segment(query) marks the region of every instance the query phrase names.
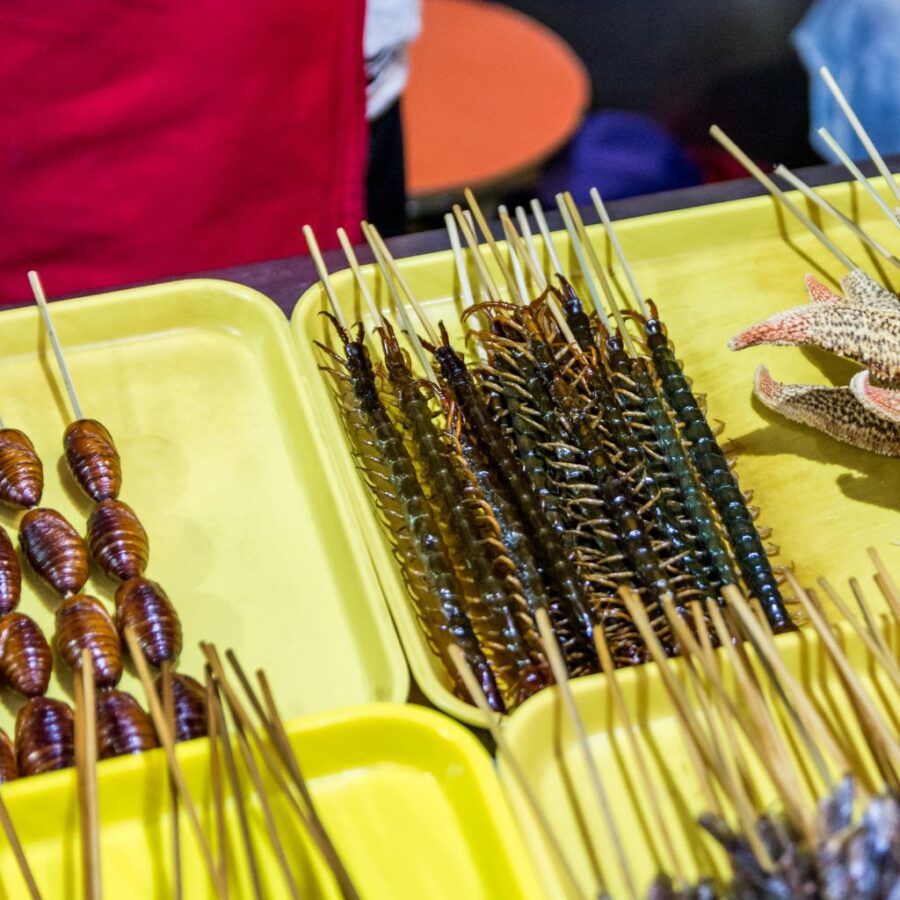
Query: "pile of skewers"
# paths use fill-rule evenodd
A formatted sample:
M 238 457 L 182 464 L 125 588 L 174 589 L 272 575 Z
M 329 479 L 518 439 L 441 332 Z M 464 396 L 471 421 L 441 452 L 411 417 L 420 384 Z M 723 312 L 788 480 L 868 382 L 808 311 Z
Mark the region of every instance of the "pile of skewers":
M 744 898 L 895 898 L 900 877 L 900 748 L 895 715 L 900 699 L 900 669 L 894 647 L 900 615 L 900 593 L 876 552 L 869 551 L 878 571 L 873 578 L 886 602 L 886 619 L 854 578 L 849 582 L 859 616 L 825 578 L 818 583 L 840 616 L 836 627 L 827 623 L 820 597 L 787 574 L 823 651 L 817 661 L 792 662 L 784 644 L 777 641 L 758 605 L 733 586 L 724 589 L 728 604 L 691 602 L 689 614 L 679 611 L 667 596 L 659 599 L 680 645 L 681 658 L 673 661 L 655 634 L 641 600 L 627 587 L 620 592 L 658 666 L 658 676 L 685 746 L 679 750 L 691 770 L 672 782 L 661 774 L 641 735 L 645 727 L 625 698 L 600 629 L 594 634 L 606 678 L 603 688 L 628 747 L 631 788 L 624 795 L 651 829 L 649 854 L 623 841 L 625 807 L 610 805 L 607 787 L 615 767 L 597 765 L 581 714 L 596 693 L 583 692 L 576 703 L 562 667 L 555 702 L 562 705 L 571 737 L 590 777 L 583 791 L 563 777 L 587 863 L 576 869 L 572 859 L 577 846 L 562 839 L 461 654 L 454 658 L 495 739 L 504 769 L 533 816 L 570 897 L 693 898 L 726 896 Z M 725 870 L 695 851 L 705 832 L 726 854 Z M 662 807 L 703 811 L 695 820 L 681 814 L 677 826 Z M 695 622 L 707 617 L 712 621 L 719 649 Z M 548 631 L 546 652 L 559 657 L 559 649 Z M 606 834 L 599 838 L 593 824 L 598 811 Z M 658 796 L 659 781 L 667 784 L 671 796 Z
M 96 743 L 85 750 L 102 758 L 143 751 L 159 745 L 151 720 L 133 696 L 115 688 L 124 673 L 122 646 L 126 632 L 132 633 L 144 657 L 161 671 L 156 683 L 179 741 L 205 735 L 205 693 L 196 680 L 172 670 L 183 644 L 178 614 L 161 587 L 143 576 L 150 556 L 147 534 L 134 511 L 118 498 L 122 482 L 120 459 L 110 434 L 100 422 L 84 417 L 36 273 L 30 273 L 31 283 L 72 404 L 74 419 L 66 428 L 63 440 L 65 459 L 72 476 L 93 504 L 87 523 L 87 542 L 57 510 L 39 507 L 43 491 L 43 465 L 31 441 L 23 432 L 10 428 L 0 429 L 0 502 L 24 512 L 18 525 L 22 554 L 36 574 L 62 602 L 57 606 L 54 641 L 59 657 L 71 669 L 76 699 L 84 688 L 81 677 L 85 659 L 90 659 L 89 699 L 84 700 L 96 718 Z M 17 714 L 14 743 L 0 730 L 0 782 L 68 767 L 76 763 L 76 715 L 66 702 L 46 697 L 53 664 L 52 649 L 36 622 L 18 609 L 23 575 L 17 552 L 6 531 L 0 528 L 0 669 L 6 687 L 28 698 Z M 115 595 L 115 619 L 100 600 L 82 592 L 89 576 L 89 556 L 110 577 L 121 583 Z
M 509 254 L 505 259 L 470 191 L 466 197 L 505 284 L 502 291 L 485 265 L 471 221 L 458 206 L 447 220 L 465 303 L 462 319 L 478 357 L 470 364 L 450 341 L 446 322 L 431 323 L 374 228 L 363 228 L 394 302 L 391 319 L 378 309 L 344 233 L 338 232 L 372 319 L 372 333 L 347 323 L 310 230 L 305 232 L 331 306 L 330 319 L 341 346 L 322 343 L 324 369 L 332 376 L 351 447 L 400 564 L 418 620 L 457 697 L 467 697 L 450 659 L 450 647 L 460 646 L 495 710 L 510 710 L 553 680 L 536 628 L 537 612 L 546 610 L 561 641 L 569 674 L 582 675 L 599 669 L 592 638 L 595 627 L 604 630 L 616 666 L 649 660 L 649 649 L 617 592 L 622 585 L 636 590 L 667 653 L 679 648 L 657 598 L 668 594 L 680 609 L 690 600 L 717 597 L 722 586 L 739 586 L 758 599 L 776 632 L 793 629 L 769 555 L 775 551 L 755 524 L 755 515 L 684 371 L 652 302 L 641 293 L 596 191 L 593 197 L 633 293 L 638 312 L 621 309 L 570 196 L 556 198 L 592 302 L 589 307 L 564 276 L 539 205 L 532 205 L 553 270 L 550 279 L 542 268 L 525 212 L 518 210 L 520 232 L 507 214 L 502 216 Z M 480 296 L 476 302 L 460 247 L 457 224 L 471 249 Z M 415 362 L 399 343 L 393 316 L 415 354 Z M 409 321 L 407 304 L 416 312 L 418 323 Z
M 900 456 L 900 297 L 867 273 L 843 252 L 722 130 L 713 125 L 710 133 L 789 211 L 810 230 L 848 272 L 840 280 L 843 296 L 834 292 L 808 274 L 806 281 L 809 304 L 788 309 L 748 328 L 733 338 L 729 345 L 736 350 L 763 344 L 813 346 L 844 357 L 862 366 L 846 385 L 783 384 L 775 380 L 763 364 L 757 368 L 753 393 L 764 405 L 792 420 L 817 429 L 841 441 L 869 451 L 890 456 Z M 892 251 L 822 197 L 786 167 L 779 164 L 774 172 L 811 202 L 859 238 L 877 267 L 884 262 L 900 269 L 900 259 Z M 900 188 L 828 69 L 823 66 L 821 76 L 875 164 L 896 202 L 900 204 Z M 829 133 L 821 128 L 819 133 L 894 227 L 900 228 L 900 206 L 892 210 Z

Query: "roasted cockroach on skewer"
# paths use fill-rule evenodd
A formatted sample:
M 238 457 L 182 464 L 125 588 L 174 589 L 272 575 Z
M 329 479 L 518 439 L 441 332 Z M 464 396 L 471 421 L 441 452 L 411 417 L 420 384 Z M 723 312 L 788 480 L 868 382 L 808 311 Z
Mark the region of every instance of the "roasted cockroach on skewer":
M 74 714 L 71 707 L 60 701 L 44 697 L 35 697 L 27 702 L 20 710 L 16 718 L 15 741 L 19 773 L 24 776 L 41 774 L 45 772 L 71 767 L 75 760 Z
M 19 559 L 14 546 L 6 530 L 0 527 L 0 616 L 12 611 L 18 606 L 21 593 L 22 574 Z
M 123 755 L 139 753 L 159 746 L 151 719 L 131 694 L 115 689 L 109 689 L 98 692 L 96 700 L 98 754 L 100 759 Z
M 69 424 L 64 432 L 64 448 L 66 461 L 74 478 L 88 496 L 97 502 L 117 499 L 122 482 L 120 458 L 109 431 L 98 421 L 91 419 L 80 419 Z
M 17 508 L 29 509 L 38 505 L 41 499 L 43 488 L 43 468 L 40 460 L 30 439 L 21 431 L 4 427 L 0 432 L 0 501 Z
M 35 697 L 46 692 L 52 670 L 52 654 L 51 649 L 39 626 L 28 616 L 19 612 L 11 612 L 0 619 L 0 675 L 6 685 L 26 697 Z
M 123 668 L 121 647 L 118 634 L 112 619 L 101 602 L 95 598 L 84 594 L 77 594 L 66 599 L 56 610 L 56 626 L 55 639 L 60 655 L 72 669 L 80 668 L 82 651 L 87 649 L 92 657 L 95 681 L 98 687 L 111 687 L 118 683 L 122 675 Z
M 20 523 L 20 541 L 24 554 L 36 574 L 58 594 L 63 597 L 78 593 L 86 583 L 89 573 L 87 549 L 81 537 L 62 515 L 53 509 L 30 509 L 23 517 Z
M 175 732 L 175 739 L 179 743 L 208 735 L 206 693 L 205 689 L 192 677 L 178 673 L 172 673 L 171 677 Z M 156 677 L 155 685 L 159 698 L 163 702 L 163 675 Z
M 143 575 L 149 556 L 149 548 L 147 534 L 135 513 L 127 504 L 117 500 L 104 500 L 97 503 L 92 510 L 88 522 L 88 532 L 87 541 L 91 554 L 106 574 L 120 581 Z
M 139 643 L 149 662 L 158 667 L 165 661 L 174 662 L 180 653 L 182 644 L 182 633 L 180 621 L 174 607 L 162 587 L 157 583 L 141 577 L 135 577 L 121 584 L 115 595 L 116 612 L 115 619 L 120 636 L 128 626 L 133 629 Z

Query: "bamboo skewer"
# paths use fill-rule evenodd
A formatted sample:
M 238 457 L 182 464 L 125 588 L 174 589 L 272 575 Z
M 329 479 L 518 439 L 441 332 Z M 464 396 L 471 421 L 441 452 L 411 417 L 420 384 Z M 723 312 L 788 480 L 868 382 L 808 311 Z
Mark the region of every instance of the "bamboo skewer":
M 594 628 L 594 641 L 601 669 L 607 680 L 607 687 L 618 717 L 622 724 L 629 747 L 640 777 L 644 784 L 652 813 L 656 826 L 662 836 L 672 870 L 680 884 L 687 884 L 686 878 L 670 831 L 661 810 L 656 792 L 653 787 L 644 753 L 637 739 L 636 727 L 631 720 L 618 680 L 606 638 L 605 631 L 601 628 Z
M 563 269 L 556 251 L 544 212 L 540 202 L 536 199 L 532 199 L 530 203 L 531 208 L 543 240 L 545 250 L 549 256 L 554 274 L 563 275 Z
M 170 777 L 169 782 L 169 794 L 171 809 L 173 860 L 173 871 L 174 897 L 178 900 L 182 897 L 182 862 L 178 795 L 176 787 Z M 174 735 L 175 733 L 175 716 L 174 699 L 172 691 L 172 669 L 170 660 L 164 660 L 161 666 L 163 710 Z
M 612 841 L 615 854 L 629 895 L 636 900 L 638 896 L 633 876 L 600 774 L 592 755 L 585 728 L 570 688 L 567 668 L 554 633 L 552 624 L 545 608 L 538 608 L 535 617 L 543 647 L 553 672 L 559 694 L 576 737 L 576 741 L 583 759 L 595 797 Z
M 308 225 L 304 225 L 302 230 L 305 237 L 322 285 L 334 315 L 343 329 L 348 331 L 348 325 L 342 309 L 332 286 L 327 269 L 312 228 Z
M 375 327 L 380 327 L 383 321 L 381 313 L 376 304 L 363 274 L 354 250 L 344 229 L 340 226 L 337 230 L 338 238 L 364 300 L 372 318 Z
M 823 65 L 819 70 L 820 75 L 844 114 L 862 144 L 898 202 L 900 202 L 900 188 L 871 139 L 827 67 Z
M 2 792 L 0 792 L 0 825 L 13 853 L 18 868 L 21 874 L 27 890 L 32 900 L 42 900 L 42 896 L 36 882 L 19 837 L 11 818 L 7 807 L 2 798 Z
M 826 128 L 820 127 L 817 132 L 822 139 L 859 184 L 862 186 L 895 226 L 900 227 L 900 211 L 891 209 L 864 174 Z
M 481 252 L 478 240 L 471 224 L 458 204 L 453 206 L 453 213 L 470 250 L 481 285 L 486 290 L 489 301 L 499 302 L 501 298 L 499 290 L 488 269 Z
M 523 207 L 518 206 L 515 211 L 516 219 L 531 262 L 531 271 L 536 280 L 538 291 L 543 292 L 549 284 L 542 268 L 533 235 L 530 228 L 526 212 Z
M 471 190 L 466 188 L 464 192 L 465 198 L 486 241 L 506 283 L 510 298 L 519 297 L 519 302 L 526 302 L 525 297 L 518 294 L 518 287 L 514 278 L 505 264 L 502 254 L 483 214 L 477 200 Z
M 444 217 L 445 226 L 448 233 L 456 269 L 459 279 L 464 309 L 468 309 L 476 303 L 473 294 L 460 240 L 459 233 L 454 216 L 448 212 Z
M 64 382 L 76 420 L 81 420 L 83 416 L 82 411 L 66 361 L 49 310 L 43 287 L 37 272 L 32 270 L 28 272 L 28 278 L 54 352 L 60 372 Z
M 522 266 L 523 261 L 527 267 L 528 263 L 522 248 L 522 259 L 520 263 L 519 250 L 509 238 L 509 227 L 511 223 L 507 209 L 504 205 L 499 205 L 498 214 L 504 229 L 504 234 L 506 238 L 509 264 L 512 268 L 517 292 L 523 303 L 528 303 L 529 293 L 526 286 Z
M 589 900 L 588 895 L 582 890 L 572 867 L 553 828 L 515 754 L 507 741 L 498 721 L 498 715 L 491 708 L 479 682 L 470 668 L 463 652 L 458 646 L 452 645 L 449 649 L 450 656 L 472 700 L 482 715 L 484 723 L 496 745 L 499 754 L 503 759 L 518 787 L 524 796 L 533 816 L 554 854 L 559 865 L 575 895 L 583 900 Z
M 173 735 L 159 702 L 144 654 L 131 627 L 125 627 L 124 636 L 139 677 L 142 683 L 152 719 L 167 759 L 171 776 L 178 790 L 200 850 L 209 877 L 217 896 L 222 897 L 226 893 L 208 841 L 201 825 L 200 820 L 175 753 Z
M 611 220 L 597 188 L 593 187 L 590 191 L 590 196 L 619 262 L 622 268 L 631 289 L 632 294 L 639 307 L 641 313 L 645 318 L 649 318 L 649 310 L 646 304 L 646 296 L 642 293 L 616 233 Z
M 784 165 L 779 165 L 774 169 L 775 173 L 785 180 L 793 187 L 798 190 L 806 197 L 850 230 L 861 240 L 894 266 L 900 267 L 900 260 L 883 245 L 872 237 L 855 222 L 831 204 L 809 186 Z
M 219 728 L 214 685 L 210 669 L 207 665 L 205 672 L 206 705 L 207 713 L 207 731 L 209 743 L 210 769 L 210 778 L 212 787 L 216 828 L 218 867 L 221 879 L 226 888 L 226 895 L 228 890 L 227 845 L 227 838 L 224 805 L 224 794 L 218 744 L 219 740 Z
M 849 270 L 857 270 L 858 266 L 832 242 L 817 225 L 796 206 L 774 182 L 717 126 L 713 125 L 708 133 L 725 149 L 764 187 L 787 209 L 816 236 L 823 245 Z
M 80 667 L 73 671 L 73 689 L 75 704 L 75 752 L 82 863 L 83 895 L 90 900 L 99 900 L 102 896 L 96 774 L 97 752 L 96 708 L 93 660 L 89 650 L 85 648 L 81 652 Z

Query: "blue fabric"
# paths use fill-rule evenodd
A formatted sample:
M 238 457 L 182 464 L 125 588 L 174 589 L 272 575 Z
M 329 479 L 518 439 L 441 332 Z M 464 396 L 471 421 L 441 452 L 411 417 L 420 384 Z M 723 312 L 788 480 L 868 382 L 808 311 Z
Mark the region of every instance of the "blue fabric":
M 811 96 L 811 144 L 827 158 L 832 158 L 831 152 L 815 132 L 824 125 L 853 159 L 865 158 L 867 154 L 819 74 L 819 68 L 825 64 L 829 69 L 880 153 L 884 154 L 900 152 L 900 2 L 896 0 L 817 0 L 793 33 L 793 41 L 810 74 Z
M 685 155 L 669 132 L 653 120 L 639 114 L 617 111 L 601 111 L 588 116 L 566 150 L 545 167 L 539 186 L 539 194 L 543 203 L 553 206 L 555 192 L 570 190 L 578 204 L 589 204 L 589 188 L 596 186 L 605 200 L 610 200 L 695 185 L 702 182 L 701 172 Z

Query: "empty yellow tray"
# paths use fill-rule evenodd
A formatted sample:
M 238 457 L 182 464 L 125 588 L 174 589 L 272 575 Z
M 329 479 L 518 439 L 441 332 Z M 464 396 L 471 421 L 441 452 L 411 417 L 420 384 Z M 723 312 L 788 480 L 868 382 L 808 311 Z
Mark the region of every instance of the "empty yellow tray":
M 185 636 L 180 669 L 197 677 L 203 672 L 198 640 L 234 648 L 241 659 L 269 667 L 287 716 L 370 701 L 404 701 L 408 692 L 408 672 L 364 546 L 357 538 L 352 513 L 331 468 L 309 396 L 298 374 L 287 323 L 275 304 L 248 288 L 220 281 L 195 279 L 51 304 L 53 316 L 85 415 L 104 421 L 117 443 L 124 467 L 121 498 L 135 509 L 150 536 L 149 577 L 162 583 L 179 611 Z M 4 424 L 27 432 L 44 462 L 46 484 L 42 504 L 60 510 L 83 535 L 90 506 L 62 462 L 62 435 L 71 415 L 57 368 L 35 307 L 2 312 L 0 380 L 4 386 L 0 409 Z M 52 640 L 57 599 L 27 568 L 20 610 L 35 618 Z M 86 590 L 102 599 L 110 610 L 116 585 L 95 567 Z M 50 696 L 68 693 L 70 674 L 58 659 Z M 18 515 L 3 506 L 0 521 L 15 537 Z M 136 679 L 127 673 L 120 686 L 141 695 Z M 11 731 L 11 709 L 2 711 L 0 724 Z
M 412 898 L 458 900 L 541 898 L 539 883 L 486 751 L 458 724 L 437 713 L 410 706 L 380 704 L 323 713 L 293 721 L 289 727 L 291 741 L 323 821 L 363 900 Z M 98 767 L 102 875 L 105 896 L 138 900 L 173 897 L 170 824 L 165 761 L 161 750 L 109 761 Z M 71 769 L 4 785 L 2 793 L 44 897 L 61 899 L 81 897 L 81 871 L 75 775 Z M 313 853 L 278 789 L 266 782 L 291 867 L 304 898 L 339 898 L 339 892 L 323 862 Z M 206 829 L 214 820 L 209 774 L 208 741 L 202 740 L 179 746 L 178 756 Z M 286 884 L 268 841 L 258 800 L 246 786 L 249 818 L 266 897 L 288 897 Z M 199 850 L 182 807 L 181 819 L 184 897 L 212 897 Z M 229 862 L 240 883 L 231 898 L 252 897 L 233 799 L 227 798 Z M 25 888 L 5 840 L 0 851 L 0 892 L 9 897 L 23 897 Z
M 642 780 L 603 675 L 593 675 L 572 681 L 572 689 L 639 895 L 644 896 L 651 881 L 659 872 L 654 862 L 654 850 L 667 863 L 663 841 L 650 812 L 649 791 L 653 791 L 687 879 L 695 880 L 700 874 L 728 879 L 730 868 L 719 846 L 696 825 L 696 818 L 705 811 L 702 788 L 686 749 L 683 733 L 655 663 L 619 671 L 617 679 L 649 771 L 649 785 Z M 503 721 L 504 732 L 574 871 L 585 896 L 594 896 L 597 883 L 583 834 L 589 834 L 601 851 L 598 861 L 611 897 L 627 896 L 621 871 L 611 850 L 611 838 L 590 785 L 588 771 L 554 687 L 535 695 Z M 865 746 L 840 682 L 814 632 L 804 629 L 776 638 L 787 667 L 842 737 L 848 736 L 856 748 Z M 572 896 L 563 872 L 502 758 L 498 767 L 542 875 L 548 896 L 563 898 Z M 885 672 L 874 676 L 862 641 L 845 625 L 837 630 L 845 650 L 869 696 L 891 723 L 896 723 L 896 712 L 886 698 L 896 695 Z M 755 756 L 749 750 L 744 734 L 735 728 L 763 808 L 777 814 L 781 807 Z M 884 618 L 881 624 L 895 650 L 899 631 Z M 733 691 L 730 665 L 723 662 L 723 682 Z M 673 663 L 682 685 L 688 682 L 681 659 Z M 788 730 L 795 753 L 803 747 L 794 729 Z M 770 695 L 774 694 L 760 668 L 757 673 Z M 806 755 L 802 769 L 812 768 Z M 781 725 L 788 728 L 785 714 Z
M 774 528 L 772 540 L 781 547 L 780 561 L 793 561 L 802 580 L 822 574 L 838 579 L 864 569 L 866 545 L 879 545 L 889 566 L 900 562 L 900 546 L 887 543 L 900 541 L 900 478 L 897 461 L 845 446 L 811 429 L 777 417 L 752 399 L 752 377 L 757 364 L 765 361 L 775 378 L 788 382 L 848 383 L 853 366 L 826 354 L 792 348 L 763 347 L 732 354 L 726 341 L 745 326 L 777 311 L 806 303 L 803 276 L 810 271 L 832 284 L 843 273 L 834 258 L 793 218 L 786 220 L 771 198 L 763 197 L 621 221 L 615 226 L 643 290 L 658 301 L 662 317 L 697 391 L 708 393 L 708 417 L 726 421 L 725 436 L 738 442 L 738 470 L 743 487 L 752 487 L 762 512 L 760 523 Z M 317 312 L 326 307 L 322 288 L 314 286 L 300 299 L 292 318 L 294 337 L 322 439 L 358 510 L 361 536 L 370 550 L 416 681 L 434 705 L 467 722 L 479 721 L 473 709 L 450 693 L 446 676 L 425 643 L 413 615 L 398 570 L 348 452 L 342 426 L 311 342 L 327 333 Z M 457 280 L 450 251 L 400 261 L 399 266 L 433 321 L 444 320 L 457 347 L 462 347 Z M 823 195 L 889 245 L 897 234 L 871 201 L 852 183 L 823 188 Z M 334 285 L 346 316 L 371 324 L 349 270 L 334 275 Z M 862 246 L 844 229 L 829 222 L 822 225 L 858 263 L 875 270 Z M 556 233 L 553 240 L 568 272 L 578 272 L 566 233 Z M 602 258 L 612 266 L 610 247 L 599 225 L 588 228 Z M 365 267 L 382 310 L 392 309 L 382 279 Z M 483 258 L 499 283 L 498 270 L 486 247 Z M 622 279 L 616 266 L 612 280 L 621 293 Z

